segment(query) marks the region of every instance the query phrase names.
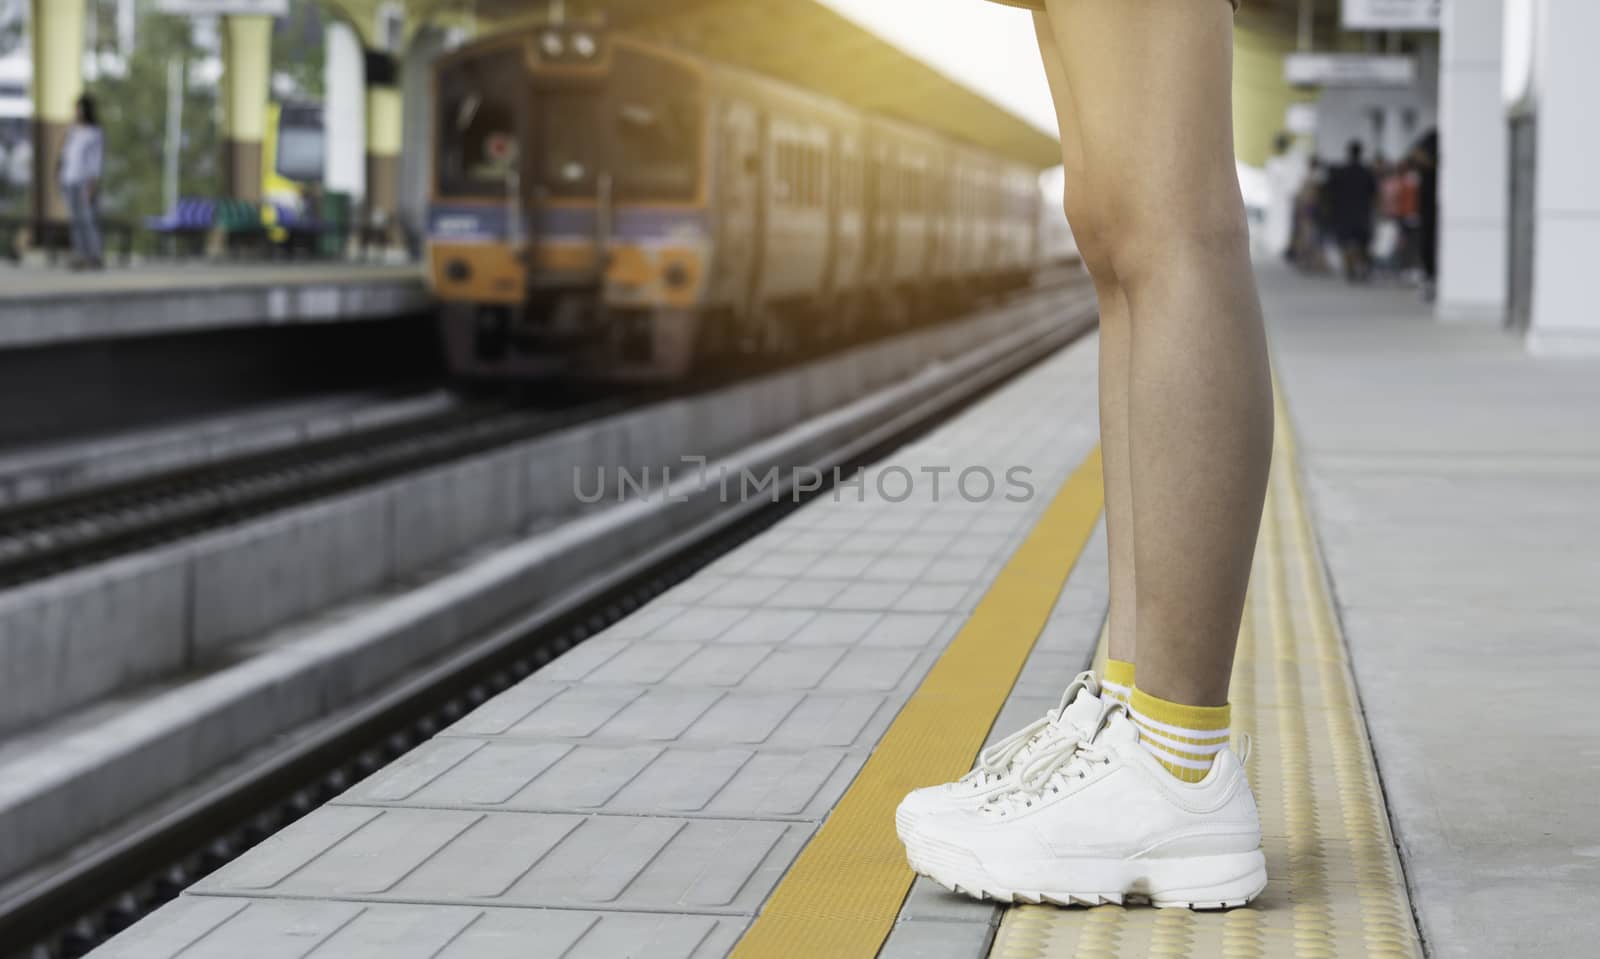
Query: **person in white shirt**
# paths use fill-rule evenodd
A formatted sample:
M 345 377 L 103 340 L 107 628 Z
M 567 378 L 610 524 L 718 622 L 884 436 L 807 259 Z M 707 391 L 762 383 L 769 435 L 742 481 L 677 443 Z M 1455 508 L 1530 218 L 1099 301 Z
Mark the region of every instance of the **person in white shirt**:
M 97 221 L 97 200 L 103 167 L 104 137 L 97 121 L 96 105 L 92 97 L 86 94 L 77 103 L 77 120 L 69 130 L 62 148 L 58 180 L 70 210 L 74 268 L 103 268 L 102 242 Z

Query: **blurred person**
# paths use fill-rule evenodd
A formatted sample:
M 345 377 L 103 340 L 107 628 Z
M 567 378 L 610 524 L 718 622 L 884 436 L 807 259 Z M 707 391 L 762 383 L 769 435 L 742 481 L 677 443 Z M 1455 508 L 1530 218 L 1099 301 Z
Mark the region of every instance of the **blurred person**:
M 1378 192 L 1377 180 L 1373 172 L 1363 161 L 1363 144 L 1358 140 L 1351 140 L 1348 146 L 1346 163 L 1332 170 L 1328 179 L 1328 212 L 1332 229 L 1341 251 L 1346 280 L 1353 283 L 1364 282 L 1370 277 L 1372 265 L 1370 251 L 1373 237 L 1374 217 Z
M 1266 162 L 1266 176 L 1271 189 L 1264 232 L 1268 255 L 1293 262 L 1298 191 L 1307 174 L 1307 159 L 1303 150 L 1296 148 L 1292 137 L 1285 133 L 1279 133 L 1274 139 L 1274 155 Z
M 96 104 L 91 95 L 85 94 L 77 101 L 76 122 L 68 129 L 59 160 L 58 181 L 70 211 L 73 254 L 71 265 L 74 269 L 103 269 L 102 241 L 97 220 L 98 212 L 99 185 L 103 169 L 104 137 L 98 122 Z
M 1319 157 L 1312 156 L 1305 177 L 1301 182 L 1296 197 L 1296 222 L 1293 249 L 1293 262 L 1303 271 L 1320 273 L 1326 271 L 1327 263 L 1323 252 L 1326 232 L 1324 195 L 1327 174 L 1325 166 Z
M 1402 276 L 1405 255 L 1402 208 L 1404 197 L 1406 173 L 1404 162 L 1391 164 L 1381 156 L 1375 160 L 1373 171 L 1378 187 L 1376 222 L 1371 249 L 1375 271 L 1391 279 L 1398 279 Z
M 943 883 L 1008 899 L 1139 893 L 1158 905 L 1243 905 L 1267 883 L 1257 812 L 1239 759 L 1230 748 L 1229 681 L 1268 475 L 1274 418 L 1268 355 L 1233 147 L 1232 114 L 1233 6 L 1226 0 L 1003 0 L 1031 10 L 1062 134 L 1066 211 L 1100 304 L 1100 415 L 1110 567 L 1109 660 L 1104 675 L 1084 674 L 1067 690 L 1060 708 L 984 753 L 968 777 L 906 796 L 895 818 L 913 867 Z M 1157 867 L 1142 854 L 1157 846 L 1169 848 Z M 1206 843 L 1176 848 L 1198 834 Z
M 1423 276 L 1422 291 L 1425 300 L 1431 302 L 1436 294 L 1438 230 L 1438 176 L 1439 154 L 1438 135 L 1436 130 L 1428 130 L 1411 150 L 1410 161 L 1416 173 L 1417 253 Z

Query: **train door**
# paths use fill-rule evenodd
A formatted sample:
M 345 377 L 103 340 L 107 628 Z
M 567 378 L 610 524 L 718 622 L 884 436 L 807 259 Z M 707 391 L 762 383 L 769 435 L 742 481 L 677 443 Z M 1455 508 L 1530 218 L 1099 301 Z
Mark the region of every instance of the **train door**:
M 719 139 L 722 147 L 718 235 L 720 243 L 718 254 L 732 305 L 736 313 L 747 316 L 754 312 L 766 236 L 765 209 L 765 123 L 758 110 L 746 102 L 731 100 L 724 103 L 719 121 Z

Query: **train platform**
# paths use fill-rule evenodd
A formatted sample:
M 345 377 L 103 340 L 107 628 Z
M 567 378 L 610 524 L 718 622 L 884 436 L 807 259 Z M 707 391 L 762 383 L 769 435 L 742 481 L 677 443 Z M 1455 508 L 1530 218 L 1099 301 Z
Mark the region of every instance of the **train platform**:
M 1280 409 L 1273 475 L 1234 679 L 1235 729 L 1252 737 L 1247 768 L 1260 805 L 1271 883 L 1252 906 L 1219 914 L 1120 906 L 995 908 L 912 878 L 893 830 L 893 807 L 908 788 L 959 776 L 983 744 L 1041 714 L 1098 652 L 1107 600 L 1092 341 L 1067 348 L 748 541 L 234 861 L 93 953 L 96 957 L 670 957 L 951 959 L 1107 956 L 1485 957 L 1590 955 L 1600 923 L 1578 910 L 1600 887 L 1592 731 L 1600 717 L 1600 653 L 1590 639 L 1600 611 L 1600 520 L 1591 504 L 1600 462 L 1598 364 L 1534 360 L 1500 332 L 1440 326 L 1401 290 L 1359 290 L 1267 269 L 1262 278 L 1279 373 Z
M 229 264 L 210 262 L 180 262 L 92 272 L 0 266 L 0 350 L 277 325 L 386 319 L 427 310 L 431 300 L 418 264 Z

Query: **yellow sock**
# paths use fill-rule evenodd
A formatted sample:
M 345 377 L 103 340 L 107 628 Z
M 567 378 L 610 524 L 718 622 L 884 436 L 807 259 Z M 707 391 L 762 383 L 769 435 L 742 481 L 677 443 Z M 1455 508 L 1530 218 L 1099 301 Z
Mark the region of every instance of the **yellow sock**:
M 1101 687 L 1104 694 L 1126 705 L 1130 703 L 1130 693 L 1135 681 L 1135 663 L 1108 658 L 1101 681 Z
M 1230 741 L 1231 706 L 1204 707 L 1185 705 L 1158 698 L 1134 687 L 1131 698 L 1131 714 L 1139 728 L 1141 744 L 1176 777 L 1186 782 L 1198 782 L 1205 778 L 1211 767 L 1214 755 Z

